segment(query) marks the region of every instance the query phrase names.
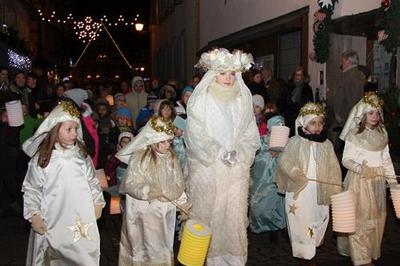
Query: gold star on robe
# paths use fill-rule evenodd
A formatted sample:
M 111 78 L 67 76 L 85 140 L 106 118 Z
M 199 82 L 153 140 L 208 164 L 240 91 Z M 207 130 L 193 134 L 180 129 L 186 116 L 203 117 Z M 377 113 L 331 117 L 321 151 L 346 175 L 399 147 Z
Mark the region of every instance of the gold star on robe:
M 294 205 L 296 204 L 294 203 L 291 205 L 289 205 L 289 215 L 291 212 L 294 216 L 295 215 L 297 214 L 295 212 L 298 207 Z
M 89 227 L 93 225 L 93 223 L 84 223 L 82 222 L 80 217 L 78 217 L 75 225 L 69 226 L 67 226 L 67 228 L 74 232 L 74 237 L 73 241 L 76 242 L 80 240 L 81 238 L 85 238 L 89 240 L 91 240 L 89 236 L 88 231 Z
M 309 226 L 307 230 L 307 234 L 311 239 L 313 237 L 314 233 L 312 228 L 310 227 Z

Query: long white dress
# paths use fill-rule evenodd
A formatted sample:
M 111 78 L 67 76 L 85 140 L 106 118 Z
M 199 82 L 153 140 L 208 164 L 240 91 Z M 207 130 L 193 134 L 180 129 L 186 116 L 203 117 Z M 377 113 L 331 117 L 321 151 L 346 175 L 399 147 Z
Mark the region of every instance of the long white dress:
M 130 159 L 125 179 L 120 186 L 120 193 L 126 194 L 126 204 L 121 233 L 121 238 L 119 256 L 119 266 L 144 265 L 149 266 L 174 265 L 173 247 L 174 233 L 176 217 L 176 209 L 175 205 L 163 198 L 153 200 L 149 200 L 148 194 L 152 186 L 158 184 L 161 188 L 164 196 L 178 204 L 183 204 L 186 200 L 186 194 L 183 192 L 184 186 L 181 169 L 177 157 L 173 158 L 171 154 L 157 154 L 157 160 L 154 166 L 149 157 L 145 158 L 142 164 L 142 156 L 145 151 L 143 150 L 134 153 Z
M 193 217 L 209 225 L 212 231 L 212 238 L 207 257 L 207 265 L 245 265 L 247 258 L 247 236 L 246 229 L 248 225 L 247 215 L 250 167 L 254 159 L 255 153 L 260 146 L 259 134 L 252 109 L 250 92 L 242 83 L 239 96 L 229 101 L 223 101 L 210 94 L 205 90 L 195 91 L 189 100 L 187 125 L 185 139 L 187 145 L 189 170 L 188 185 L 188 196 L 193 205 L 191 212 Z M 236 150 L 240 161 L 230 168 L 221 161 L 223 152 Z M 208 72 L 203 79 L 210 79 L 212 73 Z
M 101 188 L 99 182 L 96 177 L 90 155 L 86 159 L 81 155 L 77 146 L 65 150 L 56 144 L 56 149 L 52 153 L 51 160 L 46 168 L 42 168 L 37 164 L 37 155 L 30 161 L 28 170 L 23 184 L 24 198 L 24 219 L 30 219 L 35 213 L 41 213 L 48 231 L 43 235 L 38 234 L 31 230 L 27 255 L 26 265 L 75 265 L 90 266 L 99 265 L 100 253 L 100 239 L 95 216 L 95 205 L 105 205 Z
M 294 192 L 286 192 L 285 201 L 285 207 L 287 215 L 287 219 L 288 231 L 291 242 L 293 256 L 298 258 L 311 259 L 315 256 L 316 248 L 321 245 L 329 222 L 329 205 L 318 205 L 317 198 L 317 183 L 314 181 L 309 181 L 304 189 L 299 194 L 296 200 L 294 200 Z M 311 179 L 316 179 L 316 172 L 315 147 L 316 143 L 312 143 L 310 146 L 310 155 L 308 169 L 306 176 Z

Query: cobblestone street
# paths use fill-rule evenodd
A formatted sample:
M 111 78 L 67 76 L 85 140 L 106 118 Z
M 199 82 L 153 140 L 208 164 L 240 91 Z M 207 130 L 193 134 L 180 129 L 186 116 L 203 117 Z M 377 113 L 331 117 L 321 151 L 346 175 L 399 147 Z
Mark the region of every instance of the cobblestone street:
M 300 263 L 291 256 L 291 251 L 286 232 L 281 232 L 278 242 L 271 240 L 270 235 L 266 234 L 257 235 L 249 233 L 249 250 L 248 265 L 297 265 Z M 28 239 L 28 234 L 26 230 L 26 225 L 22 219 L 16 216 L 1 217 L 0 225 L 2 229 L 0 233 L 1 238 L 0 247 L 0 265 L 8 266 L 15 265 L 24 265 Z M 101 236 L 101 266 L 112 266 L 117 265 L 120 229 L 121 225 L 121 218 L 117 215 L 106 216 L 100 221 L 99 225 Z M 388 213 L 382 250 L 382 255 L 381 259 L 377 261 L 376 265 L 399 265 L 400 257 L 400 220 L 395 219 L 392 204 L 388 199 Z M 318 249 L 316 260 L 318 265 L 328 266 L 339 265 L 343 266 L 348 265 L 352 265 L 350 259 L 339 255 L 336 250 L 336 241 L 330 225 L 326 235 L 324 245 Z

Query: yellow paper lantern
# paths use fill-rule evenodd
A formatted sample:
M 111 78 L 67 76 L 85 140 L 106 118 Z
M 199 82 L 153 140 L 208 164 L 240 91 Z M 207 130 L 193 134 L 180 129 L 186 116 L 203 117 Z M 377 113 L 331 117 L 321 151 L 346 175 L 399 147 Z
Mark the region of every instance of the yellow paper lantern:
M 203 266 L 206 258 L 211 238 L 211 229 L 206 225 L 198 221 L 194 220 L 188 220 L 184 227 L 184 229 L 181 243 L 177 258 L 180 263 L 187 266 Z

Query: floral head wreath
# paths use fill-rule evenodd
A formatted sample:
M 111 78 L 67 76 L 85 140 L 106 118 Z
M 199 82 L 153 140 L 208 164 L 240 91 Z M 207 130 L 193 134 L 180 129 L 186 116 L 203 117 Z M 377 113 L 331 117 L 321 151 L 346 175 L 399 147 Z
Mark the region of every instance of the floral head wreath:
M 172 122 L 173 121 L 164 121 L 162 122 L 166 125 L 164 126 L 160 125 L 156 122 L 160 120 L 161 121 L 158 116 L 153 116 L 150 120 L 150 124 L 152 129 L 153 129 L 158 133 L 164 132 L 165 133 L 168 135 L 173 135 L 174 133 L 174 126 Z
M 317 103 L 312 103 L 310 102 L 306 104 L 300 109 L 299 116 L 314 115 L 321 116 L 325 116 L 325 109 L 321 104 Z
M 384 104 L 383 100 L 379 98 L 375 92 L 369 92 L 365 94 L 362 100 L 364 103 L 369 105 L 373 108 L 376 109 L 380 109 L 382 108 Z
M 250 69 L 252 63 L 254 65 L 253 55 L 246 53 L 244 53 L 240 50 L 234 50 L 231 54 L 227 49 L 223 48 L 217 48 L 207 52 L 203 53 L 199 61 L 195 66 L 197 68 L 201 68 L 205 70 L 211 70 L 219 72 L 230 71 L 239 71 L 241 72 Z

